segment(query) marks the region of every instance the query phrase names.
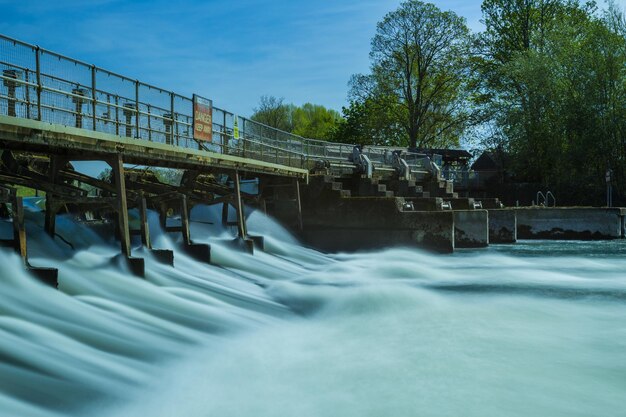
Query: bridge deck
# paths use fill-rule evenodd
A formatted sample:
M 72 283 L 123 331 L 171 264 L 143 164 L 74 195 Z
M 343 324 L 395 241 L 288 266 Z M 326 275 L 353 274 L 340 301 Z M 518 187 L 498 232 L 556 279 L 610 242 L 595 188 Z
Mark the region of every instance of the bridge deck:
M 73 160 L 98 160 L 116 154 L 121 154 L 125 163 L 184 169 L 214 168 L 221 169 L 235 169 L 255 173 L 276 175 L 308 179 L 308 170 L 245 157 L 180 147 L 161 143 L 131 138 L 33 120 L 0 115 L 0 148 L 68 156 Z

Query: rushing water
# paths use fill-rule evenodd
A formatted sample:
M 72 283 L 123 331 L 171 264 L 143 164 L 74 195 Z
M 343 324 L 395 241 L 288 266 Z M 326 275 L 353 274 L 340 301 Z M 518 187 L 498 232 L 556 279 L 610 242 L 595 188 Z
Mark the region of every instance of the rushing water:
M 13 417 L 100 416 L 372 416 L 626 416 L 626 242 L 526 242 L 440 256 L 406 248 L 358 254 L 326 255 L 303 247 L 272 220 L 254 212 L 249 220 L 249 231 L 266 236 L 266 250 L 248 256 L 225 245 L 231 234 L 203 222 L 218 220 L 215 212 L 201 207 L 193 210 L 193 240 L 212 244 L 212 265 L 195 262 L 179 251 L 174 237 L 159 233 L 155 217 L 151 226 L 154 247 L 175 249 L 175 268 L 160 264 L 146 254 L 146 281 L 133 277 L 115 261 L 116 242 L 66 218 L 58 219 L 59 233 L 75 247 L 74 251 L 60 239 L 51 240 L 42 233 L 41 214 L 32 206 L 28 214 L 29 247 L 33 264 L 60 267 L 60 291 L 41 285 L 23 272 L 17 256 L 0 251 L 0 415 Z

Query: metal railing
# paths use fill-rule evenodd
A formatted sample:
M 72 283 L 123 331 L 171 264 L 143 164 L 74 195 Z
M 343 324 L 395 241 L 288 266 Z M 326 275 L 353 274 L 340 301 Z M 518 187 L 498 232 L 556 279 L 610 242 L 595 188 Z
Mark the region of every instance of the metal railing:
M 318 159 L 338 164 L 349 163 L 354 145 L 309 139 L 270 127 L 213 106 L 212 141 L 204 141 L 193 139 L 193 103 L 192 99 L 32 45 L 0 35 L 0 114 L 69 126 L 179 147 L 226 154 L 298 168 L 312 168 Z M 392 170 L 390 154 L 394 148 L 369 146 L 363 151 L 377 170 Z M 412 172 L 430 170 L 430 159 L 425 155 L 408 153 L 404 150 L 404 156 Z
M 32 45 L 0 35 L 0 114 L 64 125 L 184 148 L 202 150 L 238 156 L 298 168 L 306 168 L 306 159 L 300 151 L 279 146 L 254 132 L 259 130 L 257 123 L 221 109 L 213 107 L 213 141 L 200 141 L 193 138 L 193 103 L 192 99 Z M 293 136 L 286 132 L 278 131 L 282 140 L 285 136 Z M 240 130 L 236 135 L 235 123 Z
M 540 191 L 538 191 L 536 197 L 536 204 L 539 206 L 552 207 L 556 207 L 556 199 L 554 195 L 551 191 L 547 191 L 545 194 Z M 552 199 L 552 205 L 550 205 L 550 199 Z

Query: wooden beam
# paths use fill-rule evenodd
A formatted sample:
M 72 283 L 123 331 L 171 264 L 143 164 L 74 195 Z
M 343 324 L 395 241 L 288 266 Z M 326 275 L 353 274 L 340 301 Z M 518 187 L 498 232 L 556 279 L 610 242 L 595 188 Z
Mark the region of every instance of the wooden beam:
M 152 249 L 150 237 L 149 226 L 147 212 L 147 204 L 146 199 L 143 192 L 140 192 L 139 212 L 140 214 L 140 231 L 142 243 L 147 249 Z
M 26 265 L 27 259 L 27 252 L 26 233 L 24 221 L 24 216 L 23 199 L 14 195 L 13 202 L 13 224 L 14 244 L 14 248 Z
M 225 228 L 228 224 L 228 220 L 229 208 L 231 200 L 230 199 L 223 202 L 222 211 L 222 224 Z
M 243 239 L 245 239 L 247 235 L 247 230 L 245 220 L 244 209 L 241 196 L 240 185 L 240 180 L 239 171 L 235 169 L 234 184 L 235 193 L 234 200 L 237 217 L 238 236 Z
M 124 168 L 121 154 L 117 154 L 117 156 L 108 160 L 112 168 L 118 201 L 118 219 L 117 224 L 121 247 L 121 253 L 127 257 L 131 257 L 131 250 L 129 226 L 128 215 L 128 208 L 125 183 Z
M 295 185 L 295 187 L 297 216 L 298 225 L 297 225 L 300 231 L 304 230 L 303 229 L 303 222 L 302 213 L 301 198 L 300 187 L 298 179 L 294 179 Z
M 189 217 L 189 213 L 187 201 L 187 196 L 183 194 L 180 197 L 181 205 L 180 203 L 181 217 L 181 227 L 182 231 L 183 241 L 186 245 L 190 245 L 192 243 L 190 237 Z
M 59 207 L 54 200 L 55 196 L 52 192 L 47 192 L 45 202 L 45 210 L 44 229 L 47 234 L 53 238 L 55 237 L 56 231 L 56 217 Z M 52 185 L 56 184 L 58 173 L 61 167 L 61 158 L 55 155 L 51 155 L 50 158 L 48 174 L 48 179 Z

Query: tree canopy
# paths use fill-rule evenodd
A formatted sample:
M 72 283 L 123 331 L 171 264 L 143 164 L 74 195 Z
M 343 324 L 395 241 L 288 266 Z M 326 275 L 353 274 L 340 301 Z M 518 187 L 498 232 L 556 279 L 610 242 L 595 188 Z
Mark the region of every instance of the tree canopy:
M 413 147 L 425 147 L 458 145 L 459 138 L 472 119 L 473 114 L 468 99 L 472 84 L 469 80 L 469 68 L 470 33 L 464 19 L 449 11 L 442 11 L 434 5 L 415 0 L 410 0 L 401 4 L 398 9 L 388 14 L 378 23 L 376 33 L 371 44 L 371 73 L 366 75 L 354 75 L 350 83 L 351 110 L 365 109 L 371 114 L 382 112 L 379 119 L 385 122 L 383 132 L 392 134 L 386 142 Z M 372 139 L 380 143 L 380 131 Z M 370 130 L 364 124 L 363 131 Z M 349 110 L 345 115 L 351 117 Z
M 251 119 L 262 124 L 304 137 L 314 139 L 327 140 L 333 138 L 333 133 L 341 118 L 340 114 L 336 111 L 323 106 L 310 103 L 306 103 L 302 106 L 298 106 L 291 104 L 285 104 L 283 98 L 277 98 L 273 96 L 262 96 L 258 107 L 254 109 Z

